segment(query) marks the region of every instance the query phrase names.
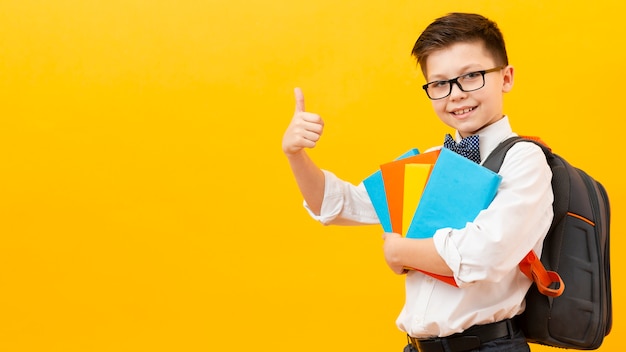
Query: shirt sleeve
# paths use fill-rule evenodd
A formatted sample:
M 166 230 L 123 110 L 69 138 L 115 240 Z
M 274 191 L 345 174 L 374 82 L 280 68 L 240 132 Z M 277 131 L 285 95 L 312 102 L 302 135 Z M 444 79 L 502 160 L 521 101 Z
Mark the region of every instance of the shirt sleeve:
M 305 200 L 304 207 L 314 219 L 325 225 L 354 225 L 375 224 L 379 223 L 377 215 L 363 183 L 356 185 L 350 183 L 342 180 L 332 173 L 326 170 L 322 170 L 325 176 L 325 183 L 324 196 L 319 216 L 313 213 Z
M 542 150 L 534 144 L 522 142 L 515 145 L 508 151 L 500 171 L 502 181 L 495 198 L 488 208 L 479 213 L 475 220 L 462 229 L 443 228 L 437 231 L 434 236 L 435 245 L 438 252 L 454 273 L 455 278 L 460 287 L 479 281 L 487 281 L 498 282 L 513 270 L 532 248 L 540 256 L 543 240 L 551 224 L 553 216 L 552 202 L 553 196 L 551 181 L 552 174 Z

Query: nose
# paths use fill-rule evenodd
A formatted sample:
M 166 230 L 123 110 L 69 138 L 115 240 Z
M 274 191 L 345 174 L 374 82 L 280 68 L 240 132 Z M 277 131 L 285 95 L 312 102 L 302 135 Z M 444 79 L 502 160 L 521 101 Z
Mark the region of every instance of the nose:
M 451 85 L 450 99 L 461 99 L 465 97 L 467 93 L 463 91 L 459 82 L 458 81 L 454 81 Z

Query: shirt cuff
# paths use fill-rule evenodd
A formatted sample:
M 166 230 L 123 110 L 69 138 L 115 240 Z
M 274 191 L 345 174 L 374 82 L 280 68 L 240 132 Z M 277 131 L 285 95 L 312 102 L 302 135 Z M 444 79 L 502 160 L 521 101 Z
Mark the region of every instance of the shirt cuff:
M 436 231 L 433 237 L 435 247 L 438 253 L 453 272 L 453 276 L 458 286 L 460 287 L 468 281 L 463 280 L 469 273 L 461 267 L 461 255 L 456 245 L 452 239 L 453 229 L 451 228 L 443 228 Z
M 342 196 L 341 192 L 341 188 L 339 185 L 339 179 L 332 173 L 323 169 L 322 171 L 325 177 L 324 194 L 319 216 L 318 214 L 317 216 L 310 208 L 306 201 L 303 201 L 303 205 L 311 217 L 316 220 L 325 225 L 330 224 L 340 214 L 343 204 L 341 200 Z

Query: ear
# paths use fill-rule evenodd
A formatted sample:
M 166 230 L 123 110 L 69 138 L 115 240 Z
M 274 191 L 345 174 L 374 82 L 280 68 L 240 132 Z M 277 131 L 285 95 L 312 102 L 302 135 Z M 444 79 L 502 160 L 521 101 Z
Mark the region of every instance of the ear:
M 506 93 L 512 90 L 513 85 L 514 81 L 514 70 L 513 66 L 508 65 L 502 70 L 504 70 L 503 75 L 503 83 L 502 90 L 505 94 Z

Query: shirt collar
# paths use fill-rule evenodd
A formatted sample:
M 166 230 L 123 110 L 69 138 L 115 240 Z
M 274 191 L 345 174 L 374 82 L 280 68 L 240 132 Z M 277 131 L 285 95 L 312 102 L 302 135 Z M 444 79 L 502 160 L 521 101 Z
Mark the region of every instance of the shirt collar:
M 513 132 L 506 114 L 502 119 L 479 130 L 476 134 L 480 136 L 480 142 L 479 146 L 481 158 L 484 161 L 491 152 L 503 141 L 509 137 L 515 135 Z M 461 137 L 458 131 L 456 131 L 455 136 L 456 141 L 460 141 Z

